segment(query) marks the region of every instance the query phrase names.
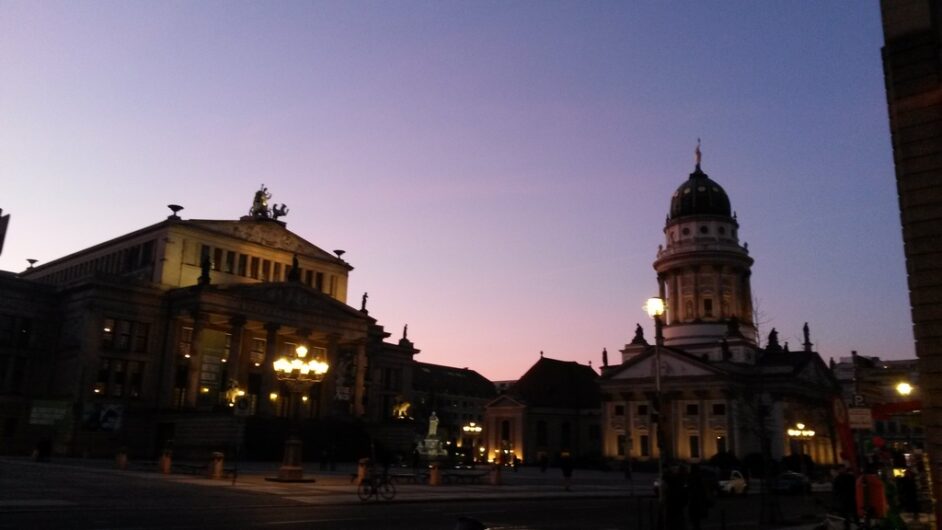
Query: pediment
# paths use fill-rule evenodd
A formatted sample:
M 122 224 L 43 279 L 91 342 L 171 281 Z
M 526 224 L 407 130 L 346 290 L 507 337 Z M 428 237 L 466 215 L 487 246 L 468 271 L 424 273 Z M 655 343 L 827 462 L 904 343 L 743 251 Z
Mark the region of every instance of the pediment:
M 508 395 L 504 394 L 499 396 L 487 404 L 484 408 L 514 408 L 525 407 L 524 403 Z
M 660 375 L 662 379 L 681 377 L 691 377 L 716 375 L 715 371 L 696 361 L 665 351 L 660 356 Z M 636 358 L 625 367 L 609 378 L 615 380 L 638 379 L 646 379 L 654 377 L 656 371 L 655 356 L 652 352 L 646 355 Z
M 280 222 L 264 219 L 248 219 L 237 221 L 211 220 L 190 220 L 188 224 L 249 242 L 306 256 L 322 259 L 326 259 L 343 263 L 333 255 L 327 252 L 290 231 Z
M 811 383 L 817 386 L 831 386 L 832 382 L 822 365 L 824 363 L 808 362 L 802 370 L 798 372 L 797 377 L 799 380 Z

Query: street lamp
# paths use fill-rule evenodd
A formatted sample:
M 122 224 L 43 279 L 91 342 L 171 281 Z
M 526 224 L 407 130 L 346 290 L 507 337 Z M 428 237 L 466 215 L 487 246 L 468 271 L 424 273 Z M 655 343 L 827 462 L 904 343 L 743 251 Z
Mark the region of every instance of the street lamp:
M 653 297 L 648 299 L 644 307 L 649 316 L 654 319 L 655 327 L 655 354 L 654 358 L 655 368 L 655 387 L 656 393 L 655 400 L 657 447 L 658 445 L 658 474 L 659 478 L 658 497 L 658 527 L 663 528 L 665 524 L 666 511 L 665 500 L 665 490 L 667 485 L 664 480 L 665 454 L 665 448 L 661 416 L 662 391 L 661 384 L 661 371 L 660 348 L 663 343 L 663 335 L 662 331 L 663 325 L 662 319 L 665 309 L 664 299 L 657 297 Z
M 478 456 L 475 451 L 478 437 L 482 431 L 482 427 L 474 422 L 471 422 L 461 427 L 466 436 L 471 438 L 471 447 L 469 452 L 472 462 L 477 462 Z
M 907 382 L 900 382 L 895 388 L 898 394 L 905 397 L 910 395 L 913 390 L 913 386 Z
M 307 393 L 313 383 L 322 381 L 330 366 L 326 362 L 318 359 L 306 359 L 309 349 L 303 344 L 297 346 L 292 354 L 285 355 L 274 361 L 273 366 L 277 379 L 285 385 L 291 394 L 291 403 L 290 418 L 291 424 L 290 433 L 285 443 L 283 462 L 279 469 L 276 481 L 303 481 L 302 454 L 302 441 L 300 435 L 300 396 Z

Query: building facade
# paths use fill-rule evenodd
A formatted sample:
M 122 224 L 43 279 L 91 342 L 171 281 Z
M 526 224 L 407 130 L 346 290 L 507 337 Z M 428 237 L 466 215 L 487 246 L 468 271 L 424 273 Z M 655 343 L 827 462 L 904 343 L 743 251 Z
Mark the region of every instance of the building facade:
M 605 355 L 600 383 L 602 391 L 603 450 L 606 457 L 617 460 L 646 461 L 661 456 L 697 463 L 725 453 L 740 459 L 765 452 L 775 460 L 791 455 L 808 455 L 817 463 L 835 463 L 838 451 L 830 403 L 841 391 L 826 365 L 813 349 L 806 324 L 803 349 L 794 352 L 779 344 L 773 328 L 764 349 L 758 343 L 753 315 L 750 279 L 753 260 L 746 245 L 739 242 L 739 223 L 724 189 L 701 170 L 698 147 L 696 169 L 674 192 L 664 230 L 665 243 L 659 246 L 653 266 L 657 274 L 658 290 L 667 307 L 663 319 L 663 341 L 649 344 L 639 324 L 632 341 L 621 351 L 620 363 L 609 365 Z
M 302 419 L 333 427 L 307 430 L 317 434 L 312 449 L 348 458 L 369 449 L 368 436 L 407 441 L 425 425 L 401 414 L 403 403 L 411 402 L 415 348 L 405 336 L 395 344 L 368 311 L 364 294 L 359 310 L 347 304 L 348 273 L 353 269 L 342 257 L 343 252 L 328 253 L 288 230 L 280 219 L 286 208 L 267 208 L 267 192 L 262 189 L 249 215 L 236 220 L 186 220 L 177 215 L 181 208 L 172 204 L 170 217 L 158 223 L 16 274 L 0 273 L 0 451 L 20 452 L 46 438 L 57 453 L 110 454 L 122 446 L 135 455 L 152 456 L 166 446 L 183 455 L 204 455 L 213 450 L 242 450 L 259 457 L 278 457 L 290 412 L 298 408 Z M 298 395 L 277 378 L 271 363 L 300 346 L 331 366 L 325 378 Z

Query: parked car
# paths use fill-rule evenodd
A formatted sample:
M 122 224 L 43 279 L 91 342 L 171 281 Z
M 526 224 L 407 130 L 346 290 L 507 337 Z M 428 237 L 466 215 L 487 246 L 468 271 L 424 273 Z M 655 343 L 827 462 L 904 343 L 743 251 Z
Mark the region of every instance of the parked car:
M 718 490 L 720 494 L 737 495 L 742 495 L 746 494 L 748 487 L 748 483 L 740 471 L 736 470 L 731 470 L 726 478 L 718 481 Z
M 808 477 L 800 473 L 788 471 L 783 473 L 771 480 L 770 487 L 771 491 L 779 493 L 787 493 L 791 494 L 808 493 L 811 491 L 811 483 Z

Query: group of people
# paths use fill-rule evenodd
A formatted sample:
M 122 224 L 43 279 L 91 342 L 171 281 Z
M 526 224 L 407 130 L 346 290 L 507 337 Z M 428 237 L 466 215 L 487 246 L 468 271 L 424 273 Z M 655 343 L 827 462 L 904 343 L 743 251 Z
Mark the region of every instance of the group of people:
M 713 503 L 712 493 L 700 469 L 699 465 L 693 464 L 688 468 L 678 465 L 671 466 L 664 474 L 662 483 L 664 500 L 663 506 L 666 513 L 661 514 L 665 521 L 665 528 L 672 530 L 683 530 L 687 528 L 685 521 L 689 520 L 691 530 L 700 530 L 702 520 L 706 518 Z
M 876 464 L 868 464 L 860 476 L 855 476 L 852 470 L 845 466 L 840 469 L 832 484 L 833 497 L 836 511 L 844 520 L 844 528 L 851 528 L 852 522 L 862 521 L 868 523 L 873 520 L 884 520 L 893 527 L 902 527 L 900 515 L 904 513 L 911 513 L 914 521 L 919 519 L 920 508 L 917 477 L 913 469 L 907 469 L 903 475 L 895 478 L 880 475 Z

